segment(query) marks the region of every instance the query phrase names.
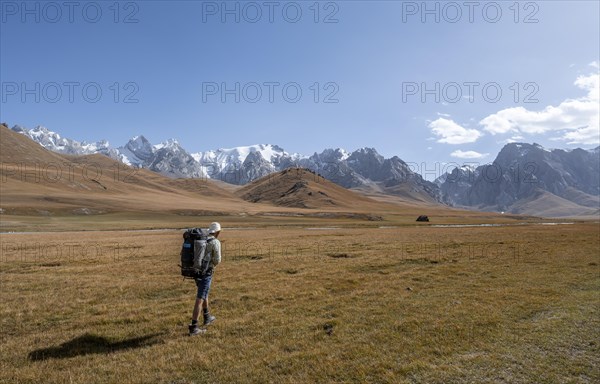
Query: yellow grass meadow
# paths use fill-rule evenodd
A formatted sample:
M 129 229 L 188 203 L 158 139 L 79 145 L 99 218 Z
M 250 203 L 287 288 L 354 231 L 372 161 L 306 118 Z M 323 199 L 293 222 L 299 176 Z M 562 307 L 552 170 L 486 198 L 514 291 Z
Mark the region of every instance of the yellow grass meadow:
M 321 219 L 318 224 L 233 228 L 223 219 L 223 263 L 217 268 L 210 296 L 212 313 L 218 318 L 203 336 L 188 337 L 187 332 L 196 285 L 179 277 L 178 261 L 182 230 L 103 231 L 20 234 L 2 234 L 0 305 L 1 332 L 0 383 L 455 383 L 596 383 L 600 381 L 600 244 L 598 223 L 547 225 L 536 224 L 483 227 L 392 226 L 356 228 Z

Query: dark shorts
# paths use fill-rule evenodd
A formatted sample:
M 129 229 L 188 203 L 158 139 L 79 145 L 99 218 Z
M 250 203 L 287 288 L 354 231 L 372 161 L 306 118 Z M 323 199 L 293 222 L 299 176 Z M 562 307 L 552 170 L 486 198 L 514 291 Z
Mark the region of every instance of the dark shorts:
M 196 284 L 198 289 L 197 292 L 197 298 L 200 299 L 206 300 L 208 296 L 211 284 L 212 278 L 212 274 L 209 274 L 204 276 L 200 278 L 195 279 Z

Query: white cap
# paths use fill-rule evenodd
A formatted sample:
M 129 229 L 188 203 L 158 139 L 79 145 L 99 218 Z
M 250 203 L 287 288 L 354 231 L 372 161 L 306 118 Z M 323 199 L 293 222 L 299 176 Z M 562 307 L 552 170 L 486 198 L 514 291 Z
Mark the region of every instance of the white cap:
M 212 222 L 214 223 L 211 223 L 208 229 L 209 234 L 212 234 L 221 231 L 221 227 L 220 223 L 216 222 Z

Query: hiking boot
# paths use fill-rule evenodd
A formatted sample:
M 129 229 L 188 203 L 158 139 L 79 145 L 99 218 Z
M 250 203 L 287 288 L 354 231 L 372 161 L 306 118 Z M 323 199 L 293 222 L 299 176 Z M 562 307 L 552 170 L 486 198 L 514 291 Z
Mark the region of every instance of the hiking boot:
M 209 314 L 205 314 L 204 317 L 204 325 L 207 325 L 215 321 L 216 319 L 216 317 Z
M 202 329 L 200 328 L 196 325 L 190 325 L 188 326 L 189 330 L 189 335 L 192 336 L 205 333 L 206 331 L 206 329 Z

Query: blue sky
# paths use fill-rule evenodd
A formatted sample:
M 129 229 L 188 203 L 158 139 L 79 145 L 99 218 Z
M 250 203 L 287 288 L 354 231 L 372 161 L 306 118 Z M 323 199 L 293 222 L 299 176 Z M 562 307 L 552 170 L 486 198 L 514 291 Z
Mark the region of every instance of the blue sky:
M 459 2 L 356 1 L 237 2 L 163 1 L 120 2 L 116 8 L 114 1 L 78 2 L 71 10 L 61 2 L 1 1 L 0 18 L 0 74 L 2 85 L 1 121 L 31 127 L 42 125 L 73 139 L 91 141 L 106 139 L 118 147 L 134 135 L 143 134 L 154 144 L 175 137 L 190 152 L 262 143 L 278 144 L 288 151 L 309 154 L 327 147 L 341 147 L 351 151 L 364 146 L 375 147 L 386 157 L 397 155 L 409 162 L 490 162 L 507 141 L 537 142 L 550 148 L 597 147 L 598 141 L 599 1 L 473 2 L 472 9 Z

